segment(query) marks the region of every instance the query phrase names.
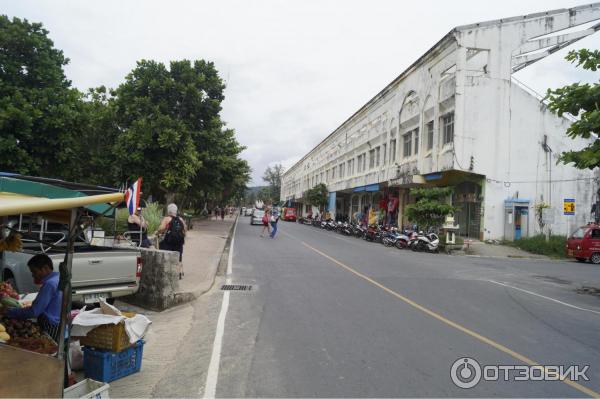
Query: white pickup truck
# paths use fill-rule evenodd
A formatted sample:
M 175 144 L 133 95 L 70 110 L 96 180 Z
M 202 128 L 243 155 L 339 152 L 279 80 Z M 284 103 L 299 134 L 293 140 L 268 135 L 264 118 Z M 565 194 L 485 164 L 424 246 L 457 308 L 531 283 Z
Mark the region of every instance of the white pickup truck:
M 134 248 L 130 249 L 118 249 L 86 245 L 82 246 L 78 245 L 74 251 L 72 270 L 72 296 L 73 301 L 85 303 L 97 303 L 101 297 L 112 302 L 112 298 L 133 294 L 138 291 L 142 267 L 142 260 L 140 252 Z M 0 272 L 3 280 L 10 282 L 19 293 L 26 293 L 37 292 L 38 288 L 33 282 L 27 263 L 30 258 L 38 252 L 26 249 L 20 252 L 1 252 Z M 45 252 L 53 260 L 55 272 L 64 258 L 64 253 L 57 251 L 50 250 Z
M 133 294 L 138 291 L 143 264 L 140 251 L 136 247 L 116 248 L 91 245 L 85 235 L 81 235 L 74 245 L 74 252 L 72 268 L 72 298 L 73 302 L 89 303 L 96 303 L 101 298 L 111 302 L 113 298 Z M 38 288 L 34 283 L 27 263 L 31 257 L 43 251 L 53 260 L 54 270 L 58 272 L 60 263 L 64 260 L 66 229 L 63 225 L 41 221 L 28 225 L 28 218 L 14 219 L 9 225 L 19 230 L 23 237 L 23 249 L 18 252 L 0 251 L 0 280 L 7 281 L 20 293 L 28 293 L 37 292 Z

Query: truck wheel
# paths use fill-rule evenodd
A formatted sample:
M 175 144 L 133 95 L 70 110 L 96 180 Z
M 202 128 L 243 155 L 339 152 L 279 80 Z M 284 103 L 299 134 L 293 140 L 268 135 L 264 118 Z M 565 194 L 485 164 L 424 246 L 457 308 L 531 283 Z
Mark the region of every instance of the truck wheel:
M 582 263 L 587 261 L 586 260 L 585 258 L 578 258 L 580 257 L 576 258 L 577 261 Z
M 590 261 L 595 264 L 600 264 L 600 253 L 595 253 L 590 257 Z

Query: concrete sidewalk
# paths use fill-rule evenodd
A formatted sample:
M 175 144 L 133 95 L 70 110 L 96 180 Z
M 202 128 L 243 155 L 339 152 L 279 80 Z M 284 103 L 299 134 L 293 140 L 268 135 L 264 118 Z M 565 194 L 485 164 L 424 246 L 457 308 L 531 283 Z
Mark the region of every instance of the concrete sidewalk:
M 180 282 L 181 295 L 192 296 L 191 300 L 179 306 L 160 312 L 149 311 L 118 301 L 116 305 L 119 309 L 144 314 L 151 319 L 152 325 L 145 339 L 142 368 L 140 372 L 110 383 L 110 397 L 151 397 L 172 384 L 172 379 L 168 375 L 169 371 L 180 359 L 182 355 L 179 349 L 189 344 L 190 336 L 198 343 L 208 331 L 198 332 L 193 330 L 199 318 L 204 318 L 207 314 L 214 313 L 214 322 L 219 309 L 207 309 L 209 301 L 200 296 L 210 290 L 213 284 L 226 243 L 236 218 L 225 217 L 225 220 L 199 220 L 194 222 L 194 228 L 187 234 L 183 255 L 184 271 L 185 275 Z M 199 358 L 194 360 L 207 363 L 206 359 Z M 204 339 L 210 341 L 208 334 Z M 204 347 L 211 347 L 206 342 Z
M 188 232 L 183 254 L 184 274 L 183 279 L 179 281 L 180 293 L 190 293 L 196 298 L 209 290 L 213 283 L 222 253 L 236 218 L 235 220 L 235 214 L 233 218 L 226 216 L 224 220 L 207 219 L 194 221 L 193 229 Z
M 501 258 L 515 258 L 538 259 L 551 259 L 546 256 L 535 254 L 522 250 L 518 248 L 499 244 L 492 244 L 476 240 L 471 240 L 469 243 L 466 239 L 462 251 L 457 251 L 453 254 L 460 255 L 488 257 Z

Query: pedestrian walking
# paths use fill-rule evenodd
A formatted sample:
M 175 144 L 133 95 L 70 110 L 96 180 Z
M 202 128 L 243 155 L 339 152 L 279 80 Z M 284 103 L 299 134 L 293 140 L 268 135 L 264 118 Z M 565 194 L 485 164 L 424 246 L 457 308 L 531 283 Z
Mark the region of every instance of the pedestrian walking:
M 178 266 L 179 278 L 181 280 L 184 275 L 182 257 L 183 248 L 187 229 L 185 222 L 182 218 L 178 216 L 178 208 L 176 204 L 169 204 L 167 208 L 167 215 L 162 220 L 157 232 L 159 234 L 164 234 L 163 238 L 159 245 L 159 249 L 164 250 L 179 252 L 179 262 Z
M 218 206 L 216 206 L 214 210 L 214 216 L 215 220 L 218 220 L 218 218 L 220 211 Z
M 225 207 L 222 207 L 220 210 L 221 221 L 222 220 L 224 220 L 226 210 Z
M 265 229 L 270 236 L 270 225 L 269 227 L 270 219 L 270 212 L 267 208 L 264 213 L 261 222 L 262 220 L 263 228 L 260 237 L 264 237 L 264 235 Z
M 275 210 L 274 210 L 270 218 L 271 231 L 270 238 L 274 239 L 277 232 L 279 217 L 279 213 Z

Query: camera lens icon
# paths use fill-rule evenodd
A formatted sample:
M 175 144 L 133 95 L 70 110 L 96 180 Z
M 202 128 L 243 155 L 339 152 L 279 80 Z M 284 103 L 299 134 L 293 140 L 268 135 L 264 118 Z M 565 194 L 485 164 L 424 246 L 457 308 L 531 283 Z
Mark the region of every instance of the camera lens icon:
M 481 379 L 482 375 L 481 365 L 476 360 L 466 357 L 457 359 L 453 364 L 451 370 L 451 379 L 455 385 L 463 389 L 468 389 L 477 385 Z

